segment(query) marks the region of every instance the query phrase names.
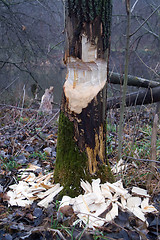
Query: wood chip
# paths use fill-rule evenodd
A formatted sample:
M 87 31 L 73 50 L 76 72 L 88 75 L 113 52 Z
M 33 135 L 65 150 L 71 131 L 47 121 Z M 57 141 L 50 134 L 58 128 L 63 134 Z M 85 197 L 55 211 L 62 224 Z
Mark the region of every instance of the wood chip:
M 138 218 L 145 223 L 146 221 L 145 213 L 152 212 L 157 212 L 156 208 L 149 204 L 149 196 L 146 190 L 140 188 L 134 187 L 132 189 L 132 196 L 123 186 L 122 181 L 118 181 L 112 184 L 107 182 L 103 184 L 100 183 L 100 179 L 94 179 L 91 184 L 86 181 L 81 180 L 81 186 L 85 192 L 84 194 L 74 198 L 68 196 L 64 196 L 61 201 L 59 211 L 63 213 L 66 216 L 70 216 L 77 213 L 77 216 L 84 224 L 90 228 L 95 229 L 104 225 L 104 223 L 112 221 L 118 214 L 118 209 L 119 207 L 126 211 L 130 211 Z M 64 188 L 58 183 L 52 185 L 50 181 L 54 173 L 50 173 L 44 176 L 43 177 L 41 173 L 37 178 L 34 173 L 30 174 L 26 176 L 25 180 L 19 182 L 19 184 L 15 184 L 10 186 L 11 190 L 7 192 L 7 197 L 9 197 L 8 203 L 13 206 L 17 206 L 26 207 L 34 202 L 33 201 L 38 199 L 42 199 L 37 205 L 41 207 L 47 208 L 50 202 L 52 202 L 54 197 Z
M 97 180 L 92 181 L 92 188 L 93 192 L 96 197 L 95 203 L 104 203 L 105 201 L 105 199 L 103 195 L 102 194 L 100 187 L 100 179 L 95 179 Z
M 28 171 L 34 171 L 39 170 L 42 168 L 40 167 L 30 163 L 28 166 L 28 168 L 24 169 L 19 169 L 19 171 L 23 171 L 27 172 Z
M 141 198 L 139 197 L 129 197 L 127 200 L 127 207 L 131 209 L 132 208 L 137 207 L 141 205 Z
M 157 210 L 153 205 L 149 205 L 149 198 L 144 198 L 144 199 L 141 204 L 142 211 L 145 213 L 157 212 Z
M 118 217 L 118 207 L 117 203 L 112 203 L 112 207 L 111 211 L 110 211 L 107 213 L 105 218 L 107 222 L 109 222 L 113 220 L 117 215 Z
M 124 160 L 120 159 L 117 164 L 114 165 L 111 170 L 114 171 L 112 172 L 116 174 L 124 170 L 126 166 L 124 164 Z
M 140 207 L 134 207 L 131 212 L 137 217 L 144 222 L 146 221 L 146 220 L 145 216 Z
M 26 178 L 22 181 L 21 181 L 17 184 L 11 185 L 10 188 L 13 191 L 10 191 L 6 194 L 10 197 L 9 198 L 8 204 L 12 206 L 18 206 L 25 207 L 33 203 L 33 201 L 39 199 L 43 199 L 43 200 L 39 202 L 39 206 L 46 207 L 48 207 L 48 205 L 53 199 L 63 188 L 64 187 L 60 187 L 60 184 L 52 185 L 49 181 L 54 173 L 50 173 L 44 176 L 43 177 L 41 173 L 37 178 L 34 173 L 29 173 L 29 176 L 28 174 L 26 175 L 25 173 Z M 33 169 L 32 167 L 31 165 L 31 169 Z M 37 181 L 38 178 L 38 183 Z
M 90 193 L 92 192 L 92 188 L 89 182 L 88 181 L 84 181 L 82 179 L 80 184 L 83 189 L 87 195 L 87 193 Z
M 147 192 L 147 190 L 137 187 L 133 187 L 132 189 L 132 193 L 133 193 L 140 196 L 150 197 Z
M 59 187 L 58 189 L 49 195 L 37 204 L 38 206 L 42 207 L 47 208 L 50 202 L 52 202 L 54 197 L 63 189 L 63 187 Z
M 42 192 L 36 195 L 40 198 L 41 199 L 42 199 L 56 191 L 58 191 L 56 190 L 60 188 L 60 184 L 59 183 L 55 185 L 55 186 L 44 192 Z

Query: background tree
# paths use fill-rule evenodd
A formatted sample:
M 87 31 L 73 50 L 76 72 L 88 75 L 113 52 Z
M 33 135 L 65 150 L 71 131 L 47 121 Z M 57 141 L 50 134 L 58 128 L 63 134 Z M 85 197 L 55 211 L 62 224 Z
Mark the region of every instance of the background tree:
M 54 84 L 55 88 L 57 91 L 62 88 L 62 81 L 61 66 L 62 68 L 61 60 L 63 56 L 63 36 L 62 32 L 64 27 L 63 6 L 62 1 L 53 1 L 49 0 L 45 1 L 35 1 L 15 0 L 11 1 L 7 0 L 0 0 L 0 74 L 1 90 L 5 89 L 10 84 L 10 99 L 13 98 L 11 103 L 17 103 L 18 98 L 22 94 L 21 90 L 25 83 L 26 89 L 26 94 L 31 95 L 31 90 L 30 86 L 33 84 L 37 84 L 42 95 L 46 87 Z M 6 99 L 3 98 L 3 102 L 7 102 L 7 94 L 5 94 Z M 55 101 L 61 98 L 57 95 L 55 97 Z M 62 93 L 59 90 L 59 95 Z M 16 97 L 12 95 L 16 95 Z
M 131 3 L 131 25 L 130 34 L 134 33 L 137 28 L 154 12 L 154 13 L 136 33 L 132 36 L 130 44 L 130 57 L 129 74 L 141 77 L 152 80 L 155 80 L 159 78 L 158 74 L 160 70 L 159 61 L 157 53 L 160 45 L 159 28 L 159 24 L 158 24 L 160 16 L 157 7 L 159 7 L 159 1 L 150 1 L 146 0 L 138 1 L 133 0 Z M 110 70 L 117 72 L 121 74 L 124 72 L 124 58 L 126 30 L 126 25 L 127 23 L 126 18 L 125 5 L 121 1 L 113 0 L 113 6 L 112 29 L 111 54 L 110 61 Z M 135 2 L 137 2 L 135 6 L 134 5 Z M 156 13 L 154 11 L 157 9 Z
M 63 1 L 45 0 L 37 1 L 15 0 L 11 1 L 7 0 L 0 0 L 0 46 L 1 50 L 0 57 L 0 72 L 1 92 L 3 92 L 3 97 L 0 102 L 9 102 L 12 97 L 12 102 L 17 103 L 18 99 L 21 95 L 21 90 L 24 84 L 26 85 L 26 94 L 32 95 L 30 86 L 36 82 L 40 85 L 42 89 L 41 94 L 43 94 L 45 88 L 54 85 L 55 89 L 55 101 L 60 101 L 65 71 L 64 67 L 61 63 L 63 52 L 63 27 L 64 18 Z M 148 79 L 159 80 L 159 61 L 158 57 L 159 41 L 158 22 L 159 24 L 159 11 L 156 11 L 155 13 L 132 38 L 130 53 L 131 68 L 129 65 L 129 73 L 133 75 Z M 122 1 L 117 0 L 113 0 L 112 35 L 110 65 L 111 71 L 123 73 L 124 65 L 124 58 L 126 23 L 125 7 Z M 131 30 L 132 33 L 157 7 L 160 1 L 156 0 L 152 1 L 142 0 L 144 1 L 131 1 L 131 7 L 132 9 L 131 18 L 132 23 Z M 117 96 L 117 90 L 120 95 L 119 88 L 115 86 L 108 90 L 109 96 Z M 136 90 L 132 88 L 131 91 Z
M 111 62 L 111 66 L 114 67 L 119 65 L 119 70 L 122 74 L 125 68 L 125 73 L 124 81 L 126 85 L 126 80 L 128 73 L 126 75 L 126 66 L 127 58 L 131 59 L 130 60 L 130 65 L 129 63 L 127 71 L 131 74 L 137 75 L 142 77 L 150 75 L 149 79 L 159 80 L 159 63 L 156 57 L 157 46 L 159 45 L 159 41 L 157 25 L 153 25 L 159 18 L 159 14 L 158 10 L 160 7 L 156 1 L 150 5 L 147 1 L 131 1 L 130 18 L 124 14 L 123 5 L 121 6 L 117 5 L 115 9 L 120 12 L 116 12 L 115 17 L 117 17 L 115 26 L 116 32 L 120 29 L 123 31 L 128 28 L 129 22 L 131 18 L 131 27 L 130 34 L 118 35 L 121 37 L 117 39 L 118 34 L 114 34 L 114 25 L 113 28 L 112 49 L 115 51 L 111 51 L 111 59 L 115 60 L 115 62 Z M 128 94 L 126 101 L 127 106 L 133 105 L 150 103 L 155 101 L 159 101 L 158 93 L 159 89 L 157 88 L 152 91 L 151 89 L 145 90 L 138 89 L 139 92 L 133 93 L 135 90 L 135 88 L 128 88 L 128 92 L 132 91 L 132 94 Z M 113 103 L 118 106 L 119 105 L 118 101 L 121 102 L 121 88 L 116 88 L 111 86 L 109 93 L 113 92 L 113 94 L 120 95 L 112 101 L 114 97 L 111 98 L 109 104 L 112 102 Z M 124 107 L 122 107 L 120 113 L 121 114 L 120 121 L 119 142 L 119 149 L 118 158 L 120 158 L 122 149 L 121 140 L 124 136 L 121 126 L 122 126 L 122 118 L 124 110 Z M 128 48 L 129 52 L 127 56 L 123 54 L 124 50 L 124 37 L 130 40 L 130 45 L 126 44 L 126 48 Z M 113 58 L 112 57 L 115 53 L 119 60 L 125 56 L 124 63 L 125 61 L 125 67 L 122 60 L 118 62 Z M 158 96 L 151 97 L 153 92 Z M 123 94 L 123 101 L 122 106 L 124 106 L 124 101 L 125 97 Z M 119 76 L 121 82 L 122 82 L 123 76 Z M 137 81 L 137 86 L 139 85 L 140 81 Z M 122 93 L 126 92 L 126 87 L 125 88 Z M 139 13 L 140 8 L 144 9 Z M 113 46 L 116 47 L 117 50 L 113 49 Z M 136 59 L 134 62 L 133 60 L 136 55 Z M 113 44 L 116 39 L 116 45 Z M 153 47 L 152 45 L 154 41 L 155 45 Z M 134 86 L 136 86 L 136 78 L 135 82 Z M 125 118 L 127 118 L 127 114 L 125 114 Z M 138 110 L 134 109 L 135 113 Z M 143 12 L 145 8 L 147 11 Z M 144 88 L 143 84 L 140 85 Z M 130 1 L 126 1 L 126 5 L 127 3 Z M 150 59 L 152 62 L 149 63 Z M 116 64 L 112 65 L 113 64 L 116 62 Z M 136 65 L 136 68 L 133 67 Z M 150 88 L 150 85 L 147 86 Z M 119 94 L 116 93 L 119 92 Z

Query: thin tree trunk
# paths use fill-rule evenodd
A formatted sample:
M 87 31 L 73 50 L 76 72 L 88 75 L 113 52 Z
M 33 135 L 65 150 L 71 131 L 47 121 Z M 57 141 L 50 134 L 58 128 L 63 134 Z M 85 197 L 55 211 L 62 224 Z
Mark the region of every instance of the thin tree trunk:
M 151 141 L 151 159 L 156 161 L 157 149 L 156 145 L 157 139 L 158 122 L 158 114 L 156 113 L 154 117 L 152 132 Z M 147 189 L 150 191 L 154 189 L 151 189 L 151 180 L 152 180 L 155 169 L 156 164 L 154 163 L 156 162 L 151 162 L 150 165 L 150 174 L 148 176 L 147 185 Z
M 124 77 L 123 90 L 122 101 L 120 111 L 120 118 L 118 134 L 118 141 L 119 139 L 118 146 L 118 160 L 122 159 L 121 158 L 122 147 L 123 135 L 123 126 L 124 118 L 125 102 L 127 87 L 128 78 L 128 74 L 129 56 L 129 50 L 130 36 L 129 38 L 130 32 L 130 17 L 131 19 L 130 12 L 130 0 L 126 0 L 126 4 L 127 20 L 126 40 L 126 44 L 125 59 L 125 71 Z
M 107 61 L 106 56 L 109 56 L 110 36 L 111 4 L 110 0 L 99 1 L 84 0 L 74 1 L 68 0 L 66 7 L 66 43 L 65 56 L 64 60 L 67 66 L 67 73 L 61 105 L 61 111 L 59 121 L 59 127 L 57 147 L 57 153 L 54 177 L 55 181 L 61 183 L 64 187 L 63 194 L 67 194 L 71 196 L 76 195 L 80 193 L 80 180 L 82 179 L 91 181 L 92 178 L 100 177 L 103 182 L 107 180 L 114 180 L 107 163 L 105 154 L 106 136 L 105 115 L 106 117 L 106 89 L 107 67 Z

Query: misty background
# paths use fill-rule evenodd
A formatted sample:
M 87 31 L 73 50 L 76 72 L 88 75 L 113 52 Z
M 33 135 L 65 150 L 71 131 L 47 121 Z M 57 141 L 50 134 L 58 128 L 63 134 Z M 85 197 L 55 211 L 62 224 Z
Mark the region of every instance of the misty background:
M 62 90 L 66 71 L 64 63 L 63 65 L 64 45 L 65 34 L 64 27 L 64 0 L 0 0 L 0 97 L 0 104 L 10 104 L 20 106 L 22 99 L 25 93 L 25 104 L 29 104 L 30 99 L 34 97 L 33 92 L 33 88 L 37 86 L 39 100 L 44 93 L 45 89 L 54 86 L 54 102 L 60 103 Z M 158 10 L 131 39 L 130 48 L 130 55 L 129 74 L 152 80 L 159 81 L 160 69 L 159 54 L 160 56 L 160 10 Z M 126 17 L 125 2 L 122 0 L 113 0 L 113 8 L 112 27 L 110 61 L 110 71 L 118 72 L 124 74 L 124 66 L 125 46 L 126 38 L 125 34 L 126 30 Z M 131 21 L 131 33 L 135 31 L 141 24 L 158 6 L 158 0 L 131 0 L 131 7 L 132 14 Z M 116 87 L 109 89 L 109 94 L 115 96 L 120 89 Z

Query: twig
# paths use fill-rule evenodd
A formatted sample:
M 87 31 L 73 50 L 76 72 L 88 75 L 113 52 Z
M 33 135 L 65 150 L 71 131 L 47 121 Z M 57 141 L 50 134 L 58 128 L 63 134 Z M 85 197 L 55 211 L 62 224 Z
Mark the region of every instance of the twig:
M 16 78 L 6 87 L 4 89 L 0 94 L 1 96 L 5 91 L 6 90 L 15 82 L 19 79 L 18 77 Z
M 83 231 L 79 233 L 75 238 L 76 240 L 80 240 L 85 232 L 86 228 L 87 230 L 87 224 L 83 230 L 81 230 Z
M 40 130 L 34 134 L 34 135 L 30 140 L 31 143 L 34 139 L 36 135 L 37 136 L 49 123 L 55 118 L 57 118 L 55 117 L 59 114 L 60 110 L 60 108 L 54 115 L 54 116 L 50 118 L 48 122 L 46 122 Z M 17 156 L 22 150 L 23 148 L 24 150 L 27 144 L 25 145 L 24 145 L 22 149 L 18 152 L 17 151 Z
M 22 116 L 23 112 L 23 109 L 25 97 L 25 84 L 23 87 L 23 92 L 22 105 L 19 119 L 17 126 L 17 128 L 15 132 L 17 133 L 19 125 L 20 125 L 20 120 Z
M 134 52 L 141 62 L 149 69 L 158 77 L 160 77 L 158 73 L 153 69 L 147 65 L 137 53 L 135 50 Z
M 49 121 L 45 123 L 43 127 L 36 133 L 36 135 L 40 133 L 53 119 L 59 114 L 60 110 L 60 108 L 55 114 Z M 32 141 L 34 139 L 34 135 L 31 139 Z
M 24 62 L 17 63 L 6 61 L 0 61 L 0 63 L 3 63 L 3 68 L 5 65 L 6 64 L 10 64 L 14 66 L 20 70 L 20 71 L 28 73 L 34 81 L 38 84 L 40 88 L 42 89 L 42 88 L 38 83 L 36 79 L 34 77 L 32 73 L 32 72 L 29 71 L 26 66 L 25 66 L 27 70 L 23 69 L 19 66 L 16 64 L 20 64 Z
M 48 228 L 47 230 L 52 232 L 56 232 L 59 236 L 61 239 L 66 240 L 66 239 L 59 230 L 55 229 Z
M 158 161 L 151 159 L 138 159 L 128 156 L 126 156 L 126 158 L 135 160 L 136 161 L 143 161 L 152 162 L 159 163 L 160 165 L 160 161 Z
M 25 238 L 30 236 L 32 233 L 39 232 L 43 232 L 47 230 L 47 231 L 56 232 L 62 240 L 66 240 L 66 238 L 64 238 L 64 237 L 60 231 L 56 229 L 46 228 L 42 226 L 38 227 L 36 227 L 31 229 L 28 233 L 26 237 L 26 234 L 23 238 L 22 236 L 21 239 L 25 239 Z
M 22 110 L 23 108 L 23 111 L 29 111 L 38 112 L 39 110 L 38 109 L 28 108 L 24 108 L 11 105 L 4 104 L 0 104 L 0 106 L 7 108 L 14 108 L 18 110 Z M 52 103 L 59 106 L 61 105 L 55 102 Z
M 138 234 L 139 232 L 140 237 L 139 235 L 140 239 L 147 240 L 149 239 L 145 236 L 147 235 L 143 233 L 142 230 L 141 230 L 137 227 L 133 226 L 133 227 L 137 232 Z
M 139 0 L 136 0 L 131 9 L 131 13 L 132 13 L 135 7 Z
M 160 38 L 159 35 L 152 31 L 152 29 L 151 30 L 147 29 L 144 25 L 143 27 L 147 32 L 152 34 L 152 35 L 158 39 Z M 139 24 L 140 24 L 140 20 L 139 22 L 138 18 L 136 18 Z M 149 28 L 150 27 L 151 28 L 149 25 L 149 24 L 147 24 Z
M 148 21 L 151 16 L 152 18 L 152 15 L 160 8 L 160 4 L 148 17 L 135 31 L 133 33 L 129 35 L 129 37 L 133 36 L 136 32 L 137 34 L 137 30 L 138 32 L 140 28 Z
M 22 108 L 20 107 L 15 106 L 11 105 L 4 104 L 0 104 L 0 106 L 7 108 L 12 108 L 20 110 L 22 110 Z M 38 111 L 37 110 L 28 108 L 23 108 L 23 110 L 30 111 L 30 110 L 34 111 Z
M 60 45 L 60 44 L 64 42 L 64 40 L 61 41 L 50 48 L 48 52 L 49 53 L 55 48 Z
M 122 152 L 122 138 L 124 130 L 123 129 L 124 122 L 125 104 L 126 95 L 127 91 L 128 79 L 128 75 L 129 57 L 130 51 L 129 47 L 130 43 L 130 24 L 131 19 L 130 4 L 130 0 L 127 0 L 126 3 L 127 20 L 126 37 L 126 44 L 125 49 L 126 47 L 125 54 L 125 59 L 124 74 L 123 91 L 122 95 L 122 99 L 120 107 L 120 118 L 119 122 L 118 137 L 118 160 L 122 159 L 121 158 Z

